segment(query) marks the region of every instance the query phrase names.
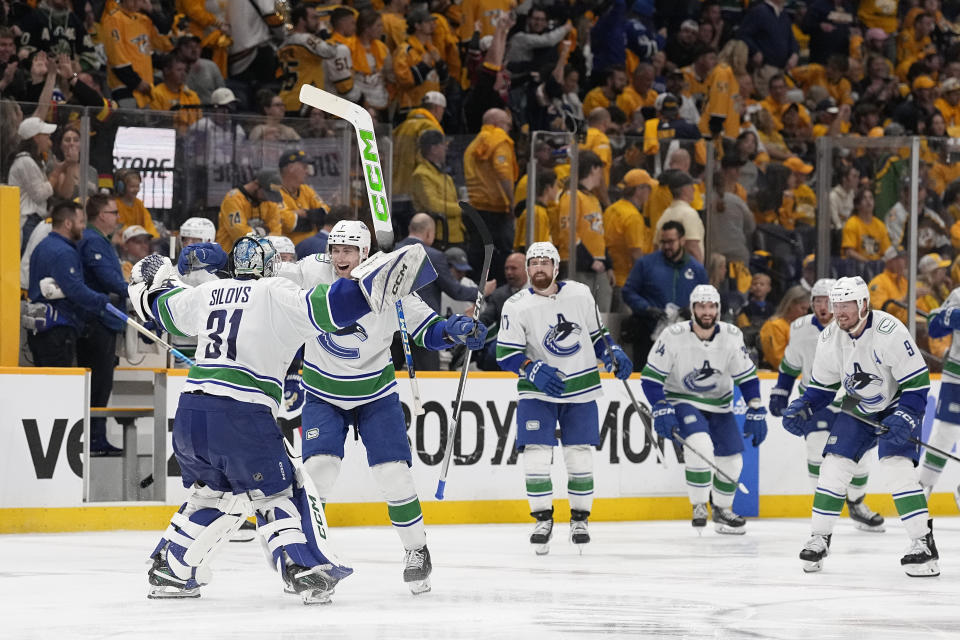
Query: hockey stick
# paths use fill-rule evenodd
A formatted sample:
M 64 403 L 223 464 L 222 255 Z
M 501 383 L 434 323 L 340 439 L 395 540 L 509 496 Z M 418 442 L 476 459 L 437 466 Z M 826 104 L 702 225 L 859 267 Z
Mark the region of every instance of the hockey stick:
M 396 305 L 396 312 L 398 320 L 402 346 L 406 362 L 413 400 L 413 412 L 415 416 L 423 415 L 424 413 L 420 396 L 418 383 L 411 351 L 407 326 L 401 300 L 397 300 Z
M 745 494 L 750 493 L 746 485 L 730 476 L 718 467 L 710 460 L 694 448 L 689 445 L 685 439 L 680 436 L 678 429 L 674 429 L 672 433 L 672 438 L 678 442 L 682 446 L 702 459 L 713 471 L 717 475 L 726 481 L 737 486 L 740 491 Z
M 369 112 L 359 105 L 305 83 L 301 88 L 299 98 L 302 103 L 338 117 L 351 123 L 355 130 L 369 204 L 378 245 L 382 251 L 393 246 L 393 230 L 386 188 L 386 180 L 382 171 L 372 118 Z
M 474 227 L 478 231 L 484 246 L 484 258 L 479 281 L 477 287 L 477 297 L 474 307 L 473 320 L 479 323 L 479 316 L 484 300 L 483 290 L 488 277 L 491 265 L 494 246 L 491 234 L 475 208 L 467 202 L 461 201 L 459 205 L 465 217 L 470 220 Z M 453 425 L 448 435 L 448 440 L 442 463 L 440 476 L 435 496 L 437 500 L 443 500 L 447 475 L 453 454 L 455 440 L 460 425 L 461 409 L 472 351 L 467 350 L 461 370 L 453 417 Z
M 871 418 L 860 415 L 845 407 L 841 407 L 841 411 L 849 416 L 867 424 L 877 430 L 886 433 L 890 428 Z M 917 438 L 909 437 L 907 441 L 920 446 L 938 455 L 960 463 L 960 458 L 948 452 L 933 446 Z
M 147 338 L 159 344 L 168 350 L 172 355 L 191 366 L 195 364 L 194 360 L 188 357 L 137 322 L 108 302 L 106 306 L 106 310 L 126 323 Z
M 643 407 L 646 411 L 641 410 L 641 406 L 629 386 L 627 380 L 621 380 L 625 389 L 634 408 L 644 427 L 646 435 L 656 455 L 657 461 L 666 468 L 668 468 L 665 455 L 661 452 L 656 435 L 653 431 L 650 418 L 649 409 Z M 595 311 L 598 328 L 600 332 L 600 338 L 603 343 L 606 353 L 611 362 L 616 366 L 616 361 L 614 357 L 612 348 L 607 340 L 607 332 L 602 323 L 599 307 L 595 304 Z

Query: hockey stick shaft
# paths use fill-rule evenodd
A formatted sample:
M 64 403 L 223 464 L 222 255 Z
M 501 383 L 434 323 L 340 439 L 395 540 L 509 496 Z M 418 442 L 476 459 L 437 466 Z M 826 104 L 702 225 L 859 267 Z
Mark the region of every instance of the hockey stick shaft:
M 126 314 L 108 302 L 106 307 L 107 311 L 120 319 L 147 338 L 161 345 L 177 358 L 191 366 L 195 364 L 193 360 L 185 355 L 181 352 L 146 328 L 135 321 Z
M 688 444 L 684 438 L 680 436 L 678 429 L 674 429 L 672 434 L 673 439 L 677 441 L 680 445 L 700 458 L 710 467 L 715 474 L 719 476 L 727 482 L 736 485 L 739 490 L 746 495 L 750 493 L 746 485 L 738 480 L 733 478 L 721 469 L 703 454 Z
M 911 437 L 907 440 L 912 443 L 920 446 L 942 457 L 958 462 L 960 462 L 960 457 L 954 455 L 944 450 L 929 444 L 917 438 Z M 871 418 L 860 415 L 846 408 L 841 408 L 842 412 L 856 419 L 869 425 L 875 429 L 886 432 L 890 429 L 881 423 Z
M 443 500 L 447 476 L 454 449 L 456 436 L 459 430 L 461 415 L 461 409 L 472 352 L 467 350 L 461 370 L 454 410 L 453 425 L 448 435 L 448 439 L 441 467 L 441 473 L 435 495 L 437 500 Z M 478 323 L 484 299 L 483 291 L 491 266 L 494 247 L 488 230 L 476 210 L 466 202 L 460 202 L 461 209 L 465 216 L 470 219 L 480 235 L 484 243 L 484 260 L 478 285 L 477 298 L 474 307 L 473 320 Z
M 401 300 L 398 300 L 395 305 L 399 326 L 402 346 L 405 358 L 408 375 L 410 383 L 413 400 L 413 412 L 415 416 L 423 415 L 424 411 L 421 400 L 418 383 L 416 375 L 405 317 Z
M 639 403 L 626 380 L 621 380 L 631 402 L 645 429 L 646 436 L 654 450 L 658 462 L 667 468 L 666 458 L 661 451 L 658 445 L 658 441 L 648 421 L 644 419 L 646 416 L 646 412 L 642 411 Z M 598 328 L 603 345 L 609 359 L 615 365 L 615 360 L 612 348 L 607 339 L 608 333 L 602 322 L 599 307 L 595 305 L 595 311 Z

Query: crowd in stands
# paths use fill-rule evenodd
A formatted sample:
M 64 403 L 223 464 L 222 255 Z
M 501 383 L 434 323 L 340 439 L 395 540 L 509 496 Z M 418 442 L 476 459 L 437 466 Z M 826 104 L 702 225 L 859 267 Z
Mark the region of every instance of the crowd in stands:
M 363 183 L 355 160 L 327 168 L 308 150 L 317 139 L 352 140 L 352 130 L 298 101 L 300 86 L 312 84 L 364 106 L 377 124 L 390 183 L 396 237 L 462 252 L 435 256 L 452 300 L 471 300 L 478 284 L 493 292 L 493 283 L 462 284 L 478 274 L 484 249 L 456 206 L 465 197 L 476 207 L 494 238 L 493 300 L 501 302 L 520 287 L 516 254 L 527 245 L 528 217 L 534 240 L 552 240 L 564 261 L 564 276 L 589 284 L 603 311 L 623 314 L 622 330 L 638 368 L 662 324 L 683 316 L 693 286 L 709 281 L 722 291 L 724 318 L 740 325 L 759 362 L 776 369 L 793 319 L 808 307 L 818 253 L 829 253 L 831 276 L 862 274 L 875 294 L 874 305 L 906 318 L 906 247 L 919 246 L 917 305 L 922 313 L 940 305 L 960 273 L 960 89 L 960 5 L 932 0 L 792 0 L 672 2 L 648 0 L 461 0 L 353 0 L 344 5 L 256 0 L 204 4 L 196 0 L 0 0 L 0 178 L 19 189 L 23 287 L 35 304 L 30 256 L 65 214 L 53 215 L 60 203 L 110 189 L 119 214 L 115 228 L 101 230 L 121 257 L 166 239 L 187 217 L 205 217 L 216 224 L 216 239 L 227 251 L 246 232 L 290 237 L 299 257 L 325 249 L 325 233 L 338 218 L 370 215 L 353 185 Z M 174 130 L 180 165 L 173 204 L 167 211 L 148 210 L 139 196 L 144 171 L 116 164 L 112 143 L 119 125 L 151 123 Z M 321 197 L 314 176 L 345 176 L 350 193 Z M 911 184 L 910 136 L 920 135 L 918 184 Z M 910 237 L 911 196 L 918 192 L 919 222 L 915 237 Z M 949 345 L 920 336 L 920 345 L 938 358 Z M 830 246 L 818 246 L 817 220 L 830 226 Z M 226 186 L 219 193 L 209 187 L 213 171 Z M 250 160 L 248 149 L 273 149 Z

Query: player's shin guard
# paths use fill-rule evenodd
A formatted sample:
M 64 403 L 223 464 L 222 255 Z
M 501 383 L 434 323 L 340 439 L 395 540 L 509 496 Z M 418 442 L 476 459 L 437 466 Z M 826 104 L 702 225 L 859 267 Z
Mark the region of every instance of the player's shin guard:
M 736 483 L 731 483 L 714 473 L 712 491 L 712 501 L 714 506 L 728 509 L 732 507 L 733 502 L 737 487 Z M 738 453 L 730 456 L 715 456 L 715 463 L 719 469 L 726 473 L 731 479 L 738 480 L 743 467 L 742 455 Z
M 827 454 L 821 466 L 818 484 L 814 497 L 811 522 L 811 530 L 813 534 L 827 536 L 831 534 L 836 521 L 840 514 L 844 505 L 848 486 L 856 468 L 856 464 L 853 460 L 833 454 Z
M 928 441 L 932 446 L 949 452 L 960 437 L 960 425 L 935 419 Z M 934 486 L 939 478 L 948 460 L 930 450 L 926 450 L 920 462 L 919 481 L 925 488 Z
M 335 456 L 322 454 L 312 456 L 303 462 L 303 467 L 313 481 L 319 496 L 324 505 L 332 491 L 339 474 L 342 462 L 341 458 Z
M 829 436 L 829 429 L 824 429 L 811 432 L 806 437 L 805 443 L 807 454 L 807 472 L 813 489 L 815 490 L 817 486 L 819 478 L 820 470 L 823 460 L 823 451 Z
M 410 469 L 405 461 L 383 463 L 372 467 L 371 472 L 387 504 L 391 523 L 399 535 L 405 550 L 419 549 L 426 544 L 426 537 L 422 511 Z
M 709 499 L 712 480 L 712 470 L 698 455 L 685 448 L 683 452 L 684 456 L 685 475 L 689 499 L 693 505 L 706 504 Z M 702 432 L 697 432 L 686 437 L 686 442 L 700 453 L 707 455 L 713 450 L 713 443 L 708 433 Z
M 593 460 L 594 447 L 587 445 L 574 445 L 572 446 L 563 446 L 563 453 L 568 476 L 567 488 L 570 506 L 572 511 L 576 511 L 590 513 L 594 495 Z
M 888 481 L 897 511 L 908 537 L 912 540 L 924 537 L 928 528 L 927 521 L 929 517 L 926 498 L 918 479 L 912 460 L 902 456 L 891 456 L 883 458 L 880 462 Z
M 872 450 L 862 456 L 860 460 L 857 464 L 847 490 L 847 497 L 852 501 L 859 501 L 866 493 L 866 486 L 869 478 L 870 468 L 874 460 Z
M 550 472 L 553 455 L 553 447 L 545 445 L 526 445 L 522 454 L 525 477 L 526 491 L 531 512 L 538 512 L 552 510 L 552 482 Z

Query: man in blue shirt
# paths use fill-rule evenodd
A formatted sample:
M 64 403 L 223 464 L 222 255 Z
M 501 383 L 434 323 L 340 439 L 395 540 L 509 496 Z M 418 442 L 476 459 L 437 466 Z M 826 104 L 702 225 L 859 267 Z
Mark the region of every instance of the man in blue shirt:
M 642 369 L 654 341 L 651 337 L 661 320 L 665 319 L 667 304 L 673 304 L 681 310 L 688 309 L 690 292 L 699 284 L 708 284 L 708 278 L 704 267 L 684 250 L 684 226 L 676 220 L 665 222 L 660 232 L 659 250 L 643 256 L 635 262 L 622 290 L 623 301 L 634 312 L 627 329 L 630 334 L 635 348 L 633 361 L 636 370 Z
M 116 306 L 126 299 L 127 287 L 118 255 L 112 241 L 113 234 L 119 227 L 118 209 L 114 197 L 98 194 L 88 198 L 86 209 L 88 223 L 79 246 L 85 281 L 90 288 L 113 299 Z M 116 349 L 117 334 L 123 330 L 125 323 L 109 313 L 88 318 L 86 324 L 77 341 L 77 358 L 79 366 L 91 368 L 91 407 L 107 406 L 112 390 L 114 368 L 117 364 Z M 102 455 L 115 454 L 118 450 L 106 440 L 106 418 L 91 418 L 91 452 Z
M 329 213 L 325 216 L 323 226 L 319 229 L 317 233 L 304 239 L 297 244 L 295 249 L 297 258 L 299 260 L 310 255 L 326 253 L 327 239 L 330 231 L 336 223 L 342 220 L 349 220 L 355 218 L 350 207 L 346 205 L 336 205 L 330 208 Z

